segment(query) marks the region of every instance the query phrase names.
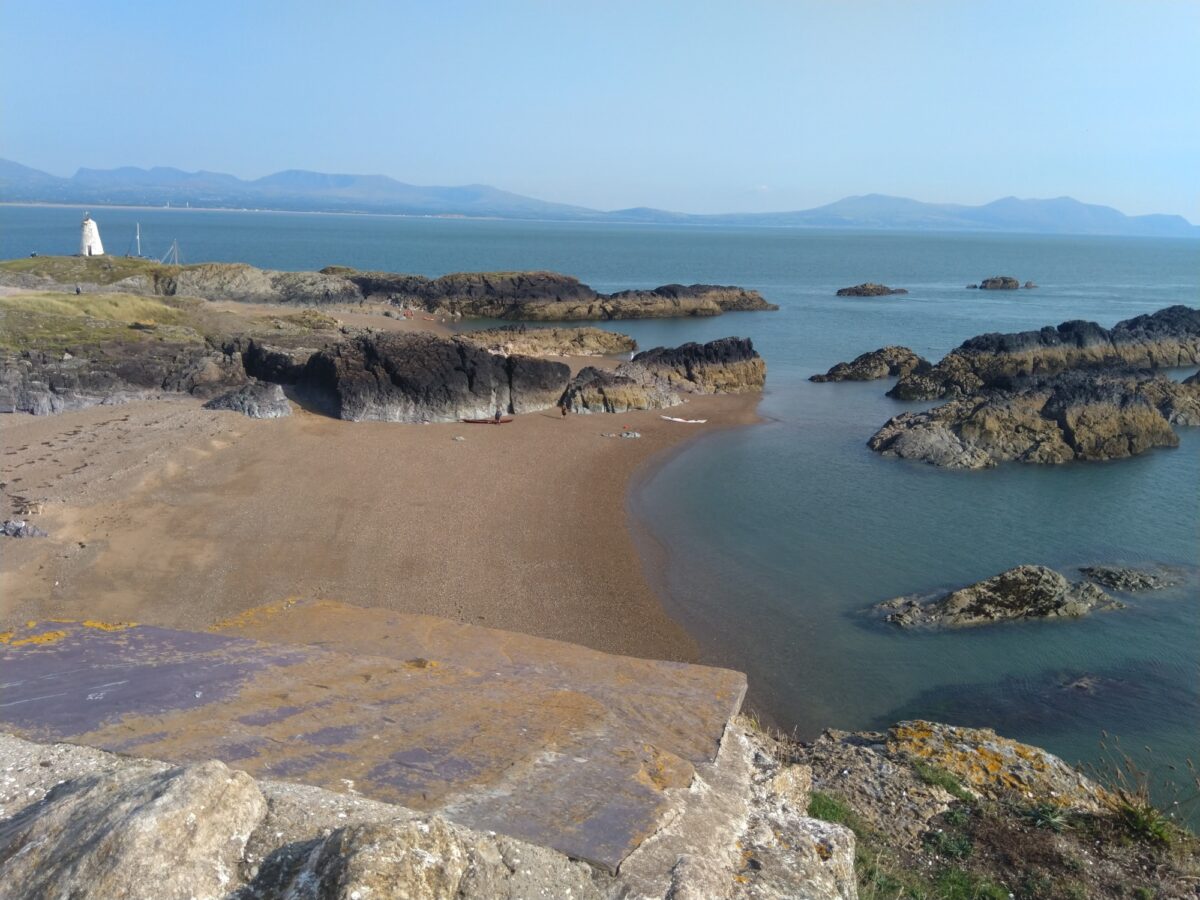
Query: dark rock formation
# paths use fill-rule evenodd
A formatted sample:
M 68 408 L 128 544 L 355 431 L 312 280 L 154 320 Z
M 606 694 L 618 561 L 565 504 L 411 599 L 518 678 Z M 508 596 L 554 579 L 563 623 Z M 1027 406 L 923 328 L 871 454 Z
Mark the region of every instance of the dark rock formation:
M 748 338 L 727 337 L 704 344 L 690 343 L 674 348 L 657 348 L 636 354 L 629 364 L 618 368 L 618 372 L 627 373 L 639 369 L 665 382 L 672 388 L 689 393 L 740 393 L 761 391 L 765 383 L 765 363 Z
M 1076 320 L 1035 331 L 985 334 L 967 340 L 927 372 L 914 372 L 900 380 L 887 395 L 904 400 L 923 400 L 974 395 L 985 387 L 1004 387 L 1022 376 L 1047 375 L 1078 368 L 1161 368 L 1200 364 L 1200 310 L 1180 305 L 1120 322 L 1110 330 L 1091 322 Z
M 993 389 L 925 411 L 905 413 L 892 418 L 867 442 L 870 448 L 885 455 L 919 460 L 950 468 L 984 468 L 1005 461 L 1044 463 L 1121 458 L 1136 455 L 1154 447 L 1179 445 L 1171 424 L 1200 424 L 1200 385 L 1186 385 L 1149 372 L 1119 374 L 1079 371 L 1016 383 L 1012 389 Z
M 1033 289 L 1037 287 L 1037 286 L 1032 280 L 1028 280 L 1021 286 L 1025 289 Z
M 109 343 L 88 348 L 79 355 L 52 353 L 34 350 L 0 355 L 0 412 L 22 411 L 40 415 L 157 396 L 164 393 L 187 393 L 201 398 L 209 397 L 245 382 L 246 376 L 239 356 L 227 354 L 205 344 L 146 341 Z
M 863 354 L 848 363 L 838 363 L 822 375 L 812 375 L 809 380 L 815 382 L 866 381 L 898 376 L 904 376 L 917 371 L 927 371 L 932 368 L 930 363 L 906 347 L 891 345 Z
M 837 290 L 836 295 L 841 296 L 870 297 L 896 295 L 906 295 L 908 291 L 902 288 L 891 288 L 880 283 L 866 282 L 858 285 Z
M 1107 565 L 1082 567 L 1079 570 L 1088 580 L 1120 592 L 1129 593 L 1164 589 L 1180 583 L 1180 578 L 1168 570 L 1160 568 L 1153 570 Z
M 647 378 L 638 379 L 628 374 L 586 367 L 573 378 L 562 400 L 573 413 L 592 413 L 596 412 L 621 413 L 633 410 L 665 408 L 682 402 L 681 394 Z
M 5 520 L 0 526 L 0 535 L 17 538 L 38 537 L 47 537 L 49 533 L 27 521 L 19 520 Z
M 261 342 L 252 338 L 238 338 L 228 343 L 224 348 L 227 353 L 240 353 L 245 371 L 249 376 L 277 384 L 293 384 L 298 381 L 308 360 L 318 349 L 310 347 L 285 347 Z
M 1011 276 L 994 276 L 980 281 L 979 288 L 986 290 L 1014 290 L 1019 288 L 1020 284 L 1019 280 Z
M 209 401 L 205 405 L 205 409 L 235 411 L 252 418 L 279 418 L 291 415 L 291 406 L 280 385 L 257 381 L 253 381 Z
M 0 270 L 0 283 L 36 289 L 66 287 L 72 290 L 77 282 L 133 293 L 266 303 L 326 304 L 371 301 L 422 309 L 435 314 L 541 321 L 619 319 L 718 315 L 727 311 L 778 309 L 755 291 L 719 285 L 666 285 L 650 290 L 634 290 L 602 295 L 573 277 L 550 272 L 455 273 L 434 279 L 413 275 L 359 271 L 344 267 L 328 267 L 318 272 L 288 272 L 260 269 L 244 264 L 210 263 L 184 266 L 126 265 L 119 271 L 99 260 L 82 266 L 55 256 L 41 259 L 42 271 L 27 268 L 18 274 Z M 73 275 L 69 283 L 55 280 L 64 270 Z
M 1023 565 L 964 588 L 933 598 L 914 596 L 899 597 L 877 605 L 875 609 L 886 613 L 885 620 L 904 628 L 925 627 L 944 628 L 974 626 L 1019 619 L 1076 618 L 1097 610 L 1120 609 L 1123 605 L 1089 582 L 1073 584 L 1060 574 L 1043 566 Z
M 492 354 L 467 341 L 445 339 L 421 333 L 381 333 L 359 336 L 311 356 L 297 386 L 308 397 L 337 417 L 356 421 L 368 419 L 401 422 L 434 422 L 491 416 L 496 410 L 523 412 L 555 405 L 568 384 L 569 368 L 561 363 L 522 357 L 506 358 Z

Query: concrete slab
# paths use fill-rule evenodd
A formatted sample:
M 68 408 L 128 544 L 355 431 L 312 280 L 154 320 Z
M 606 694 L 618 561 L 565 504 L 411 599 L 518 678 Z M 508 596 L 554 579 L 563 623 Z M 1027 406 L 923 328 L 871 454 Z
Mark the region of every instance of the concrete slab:
M 726 670 L 615 657 L 570 645 L 432 619 L 332 604 L 277 604 L 206 634 L 88 622 L 34 622 L 0 634 L 0 728 L 39 741 L 59 740 L 174 762 L 219 759 L 259 777 L 294 781 L 445 815 L 472 828 L 497 831 L 566 853 L 612 871 L 656 828 L 666 807 L 665 790 L 690 784 L 696 767 L 715 759 L 725 725 L 741 704 L 745 677 Z M 252 639 L 274 631 L 275 643 Z M 320 637 L 321 647 L 301 641 Z

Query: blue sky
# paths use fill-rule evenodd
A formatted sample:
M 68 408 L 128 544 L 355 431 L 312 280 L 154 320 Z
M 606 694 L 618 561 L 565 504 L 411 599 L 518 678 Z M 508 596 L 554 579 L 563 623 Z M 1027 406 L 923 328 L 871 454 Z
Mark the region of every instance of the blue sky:
M 9 1 L 0 6 L 0 155 L 62 175 L 82 166 L 168 165 L 255 177 L 286 168 L 385 174 L 417 184 L 485 183 L 542 198 L 602 208 L 648 205 L 691 212 L 796 209 L 868 191 L 974 204 L 1005 196 L 1071 196 L 1137 213 L 1174 211 L 1200 223 L 1200 2 L 1163 0 L 834 2 L 585 2 L 328 2 L 256 0 L 173 3 Z

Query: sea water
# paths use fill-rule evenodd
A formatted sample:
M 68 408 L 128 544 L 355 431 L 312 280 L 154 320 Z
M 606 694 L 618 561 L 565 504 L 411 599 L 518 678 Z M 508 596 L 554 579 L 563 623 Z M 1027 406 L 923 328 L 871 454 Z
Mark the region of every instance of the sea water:
M 108 250 L 123 253 L 140 221 L 145 251 L 160 254 L 177 238 L 185 261 L 242 261 L 265 267 L 306 270 L 332 264 L 433 275 L 456 271 L 542 269 L 574 274 L 601 291 L 683 282 L 734 284 L 759 290 L 781 310 L 710 318 L 612 323 L 647 347 L 735 335 L 751 337 L 769 367 L 760 425 L 705 435 L 641 481 L 629 504 L 648 537 L 647 572 L 670 611 L 698 638 L 708 660 L 748 672 L 753 703 L 778 725 L 809 739 L 825 728 L 864 729 L 918 716 L 997 729 L 1000 733 L 1046 747 L 1072 761 L 1103 765 L 1102 731 L 1116 737 L 1154 775 L 1162 798 L 1171 800 L 1170 780 L 1189 789 L 1183 760 L 1196 755 L 1200 722 L 1200 429 L 1180 429 L 1181 445 L 1125 460 L 1046 467 L 1013 464 L 963 473 L 878 456 L 865 447 L 868 437 L 893 414 L 928 404 L 905 404 L 884 397 L 890 382 L 811 384 L 807 376 L 884 344 L 903 344 L 934 361 L 969 336 L 1089 318 L 1105 326 L 1176 303 L 1200 303 L 1200 241 L 1013 235 L 875 233 L 784 229 L 629 226 L 212 211 L 93 209 Z M 1175 589 L 1124 597 L 1130 608 L 1077 621 L 1015 624 L 936 634 L 902 632 L 863 613 L 874 603 L 902 594 L 960 586 L 1022 563 L 1046 564 L 1067 573 L 1092 562 L 1184 566 L 1188 578 Z M 0 207 L 0 257 L 73 252 L 78 246 L 79 209 Z M 837 299 L 835 289 L 868 280 L 906 287 L 908 296 Z M 1035 290 L 984 293 L 964 286 L 1001 273 L 1039 284 Z

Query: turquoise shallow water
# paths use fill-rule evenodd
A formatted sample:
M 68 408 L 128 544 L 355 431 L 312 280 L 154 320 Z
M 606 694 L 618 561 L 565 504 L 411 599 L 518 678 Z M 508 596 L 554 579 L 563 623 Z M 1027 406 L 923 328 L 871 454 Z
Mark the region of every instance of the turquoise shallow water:
M 918 715 L 983 726 L 1048 747 L 1072 761 L 1099 761 L 1100 731 L 1106 729 L 1166 778 L 1165 765 L 1196 755 L 1200 704 L 1200 598 L 1194 569 L 1200 561 L 1200 430 L 1183 430 L 1181 447 L 1125 461 L 1052 467 L 1008 466 L 985 472 L 950 472 L 873 455 L 864 442 L 888 417 L 907 407 L 884 396 L 888 383 L 814 385 L 806 376 L 885 343 L 901 343 L 935 359 L 974 333 L 1032 328 L 1079 317 L 1107 324 L 1172 303 L 1200 303 L 1200 242 L 1140 239 L 860 233 L 785 230 L 602 226 L 364 217 L 105 209 L 94 212 L 109 250 L 123 251 L 138 220 L 147 250 L 161 254 L 177 236 L 186 260 L 236 260 L 292 270 L 338 264 L 436 275 L 455 270 L 546 268 L 574 274 L 601 290 L 695 281 L 741 284 L 758 289 L 783 308 L 777 313 L 730 314 L 716 319 L 618 323 L 645 347 L 735 334 L 750 336 L 769 364 L 763 425 L 706 436 L 646 478 L 630 501 L 633 512 L 665 552 L 666 564 L 650 572 L 671 611 L 696 634 L 711 659 L 749 672 L 753 701 L 780 724 L 808 737 L 827 727 L 858 729 Z M 876 624 L 859 612 L 891 596 L 970 582 L 1023 562 L 1063 568 L 1090 563 L 1151 561 L 1191 566 L 1191 579 L 1177 590 L 1129 598 L 1130 609 L 1077 622 L 997 627 L 943 635 L 908 635 Z M 74 250 L 79 210 L 0 208 L 0 257 Z M 907 298 L 835 299 L 835 288 L 871 279 L 909 288 Z M 997 273 L 1035 280 L 1038 290 L 998 294 L 964 290 L 964 285 Z M 1087 675 L 1092 687 L 1071 686 Z

